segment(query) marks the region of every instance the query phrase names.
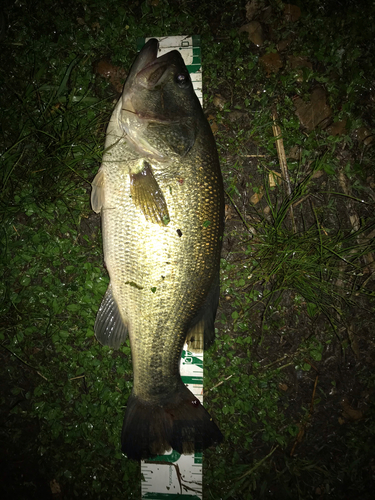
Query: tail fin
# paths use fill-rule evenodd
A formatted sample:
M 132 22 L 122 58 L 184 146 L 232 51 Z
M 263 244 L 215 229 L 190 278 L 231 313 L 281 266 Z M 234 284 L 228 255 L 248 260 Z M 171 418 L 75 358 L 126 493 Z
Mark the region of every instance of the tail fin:
M 195 451 L 198 452 L 212 445 L 217 444 L 222 441 L 223 437 L 218 427 L 196 397 L 181 382 L 180 388 L 167 400 L 163 399 L 160 404 L 148 402 L 140 399 L 135 395 L 131 395 L 128 401 L 122 429 L 122 451 L 130 458 L 136 460 L 146 459 L 169 452 L 172 448 L 182 454 L 191 454 Z

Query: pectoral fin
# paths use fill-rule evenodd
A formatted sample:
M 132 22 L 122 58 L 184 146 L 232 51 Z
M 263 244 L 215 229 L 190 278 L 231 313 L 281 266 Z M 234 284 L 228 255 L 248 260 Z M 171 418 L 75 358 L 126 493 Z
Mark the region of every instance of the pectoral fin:
M 94 212 L 99 213 L 101 209 L 104 204 L 104 172 L 100 168 L 92 183 L 91 204 Z
M 95 334 L 98 340 L 101 344 L 106 345 L 115 349 L 118 349 L 122 343 L 126 340 L 127 334 L 127 328 L 124 322 L 112 293 L 112 286 L 110 284 L 100 306 L 96 319 L 94 327 Z
M 169 222 L 169 214 L 166 202 L 163 194 L 151 170 L 151 165 L 146 161 L 143 162 L 144 167 L 142 171 L 138 173 L 134 173 L 130 174 L 131 181 L 130 186 L 132 200 L 137 207 L 141 209 L 146 219 L 153 223 L 161 225 L 167 225 Z

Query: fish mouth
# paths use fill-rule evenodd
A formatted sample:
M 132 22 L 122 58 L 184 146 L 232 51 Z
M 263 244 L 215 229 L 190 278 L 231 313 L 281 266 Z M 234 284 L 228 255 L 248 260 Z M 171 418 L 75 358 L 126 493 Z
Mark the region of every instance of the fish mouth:
M 157 60 L 157 56 L 159 45 L 158 39 L 152 38 L 147 42 L 141 50 L 133 64 L 130 74 L 130 79 L 134 80 L 137 77 L 138 73 Z
M 167 53 L 157 58 L 159 43 L 157 39 L 151 38 L 144 46 L 139 53 L 133 65 L 124 87 L 123 95 L 122 99 L 123 103 L 122 110 L 126 113 L 130 113 L 137 117 L 140 121 L 147 120 L 169 123 L 171 117 L 163 117 L 157 116 L 149 110 L 140 111 L 143 107 L 137 97 L 140 90 L 156 90 L 161 88 L 163 81 L 167 76 L 167 69 L 179 62 L 181 66 L 182 57 L 176 50 Z
M 126 139 L 138 152 L 163 162 L 165 157 L 152 142 L 148 134 L 150 126 L 164 125 L 169 127 L 178 125 L 187 118 L 186 113 L 176 114 L 170 105 L 170 101 L 165 100 L 164 87 L 170 79 L 171 75 L 185 68 L 181 54 L 176 50 L 170 51 L 157 58 L 159 43 L 157 39 L 153 38 L 147 42 L 139 53 L 133 65 L 123 91 L 121 110 L 119 116 L 119 125 L 125 133 Z
M 162 85 L 163 81 L 163 77 L 166 73 L 166 69 L 172 66 L 176 66 L 181 65 L 182 59 L 180 53 L 176 50 L 171 51 L 159 57 L 157 55 L 158 53 L 159 43 L 157 39 L 153 38 L 148 41 L 139 53 L 132 70 L 132 78 L 137 81 L 138 84 L 147 89 L 151 90 L 156 87 Z

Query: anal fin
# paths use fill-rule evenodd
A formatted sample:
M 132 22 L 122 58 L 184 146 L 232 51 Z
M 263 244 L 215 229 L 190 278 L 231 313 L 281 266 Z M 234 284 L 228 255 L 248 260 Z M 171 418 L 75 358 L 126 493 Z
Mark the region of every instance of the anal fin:
M 190 324 L 186 339 L 189 350 L 196 353 L 200 353 L 205 349 L 209 348 L 213 342 L 215 337 L 215 329 L 214 325 L 217 309 L 219 302 L 220 287 L 219 280 L 219 273 L 217 273 L 211 285 L 209 292 L 203 305 Z
M 127 328 L 122 319 L 117 303 L 113 297 L 111 284 L 110 284 L 105 294 L 96 317 L 94 328 L 96 337 L 101 344 L 106 345 L 117 350 L 126 339 L 127 335 Z
M 203 317 L 200 321 L 190 328 L 186 337 L 186 342 L 188 346 L 189 351 L 196 353 L 202 353 L 204 349 L 204 340 L 205 322 Z

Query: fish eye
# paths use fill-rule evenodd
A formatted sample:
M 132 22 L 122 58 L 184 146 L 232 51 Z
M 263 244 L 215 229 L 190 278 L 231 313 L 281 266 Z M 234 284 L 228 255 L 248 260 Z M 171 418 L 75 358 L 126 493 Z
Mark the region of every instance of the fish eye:
M 190 83 L 190 78 L 188 74 L 184 73 L 181 73 L 176 75 L 176 82 L 181 88 L 188 86 Z

